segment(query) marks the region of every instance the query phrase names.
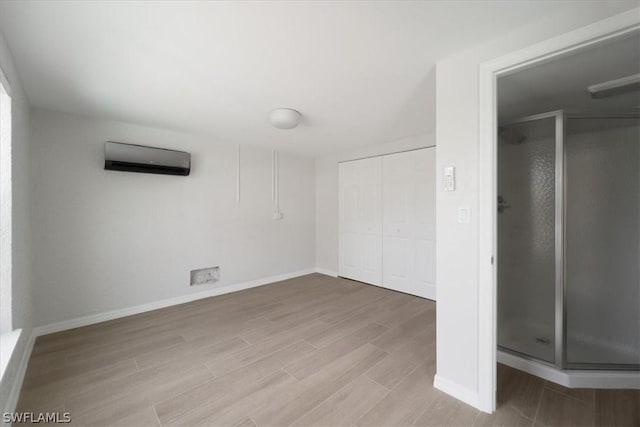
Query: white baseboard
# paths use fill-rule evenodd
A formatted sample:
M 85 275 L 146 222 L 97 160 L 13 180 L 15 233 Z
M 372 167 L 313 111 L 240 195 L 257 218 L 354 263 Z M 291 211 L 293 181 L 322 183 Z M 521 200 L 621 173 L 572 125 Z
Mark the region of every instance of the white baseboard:
M 35 334 L 35 330 L 32 330 L 27 342 L 23 353 L 10 391 L 5 404 L 4 412 L 15 412 L 18 401 L 27 369 L 29 360 L 32 352 L 36 336 Z
M 589 370 L 574 370 L 566 371 L 555 368 L 533 360 L 525 359 L 503 351 L 497 350 L 497 361 L 513 368 L 526 372 L 544 379 L 569 388 L 595 388 L 618 389 L 640 389 L 640 372 L 634 371 L 611 371 Z
M 480 408 L 478 393 L 460 385 L 448 379 L 442 377 L 436 374 L 434 378 L 434 387 L 469 405 L 474 407 L 485 412 L 485 408 Z
M 338 277 L 338 273 L 335 271 L 330 270 L 318 267 L 316 267 L 315 270 L 315 272 L 329 276 L 334 277 Z
M 189 294 L 144 304 L 110 311 L 63 321 L 41 326 L 34 328 L 34 335 L 39 336 L 94 324 L 119 318 L 167 307 L 197 300 L 261 286 L 280 281 L 314 273 L 316 268 L 302 270 L 230 285 L 201 292 Z
M 424 292 L 419 295 L 420 297 L 432 300 L 432 301 L 436 301 L 436 286 L 434 285 L 429 285 L 424 291 Z

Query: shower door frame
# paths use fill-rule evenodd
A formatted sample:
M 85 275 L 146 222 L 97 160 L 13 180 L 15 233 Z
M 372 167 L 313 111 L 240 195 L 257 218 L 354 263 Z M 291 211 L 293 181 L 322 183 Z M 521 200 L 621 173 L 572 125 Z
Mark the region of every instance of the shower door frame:
M 491 414 L 496 408 L 497 340 L 497 277 L 496 272 L 497 218 L 495 206 L 497 195 L 497 78 L 537 65 L 566 56 L 581 50 L 604 42 L 621 38 L 640 31 L 640 19 L 638 7 L 616 15 L 502 56 L 481 62 L 478 69 L 478 246 L 477 254 L 478 266 L 478 348 L 477 397 L 473 399 L 475 407 Z M 464 392 L 451 390 L 453 395 L 466 401 L 471 401 Z
M 566 273 L 565 225 L 566 221 L 566 182 L 565 178 L 566 162 L 565 142 L 566 130 L 566 115 L 563 109 L 549 112 L 528 116 L 509 121 L 499 125 L 509 125 L 553 118 L 555 129 L 554 187 L 555 192 L 554 205 L 554 239 L 555 283 L 554 352 L 554 361 L 552 365 L 562 369 L 566 368 Z M 502 346 L 504 350 L 522 355 L 527 358 L 534 359 L 542 363 L 551 364 L 548 362 Z
M 566 178 L 567 162 L 566 140 L 567 134 L 567 121 L 574 119 L 640 119 L 640 113 L 616 114 L 592 114 L 566 113 L 563 109 L 550 112 L 528 116 L 500 123 L 500 127 L 550 118 L 555 118 L 555 177 L 554 181 L 555 189 L 555 237 L 555 287 L 554 364 L 536 357 L 510 348 L 498 345 L 503 351 L 517 355 L 521 357 L 564 370 L 579 369 L 614 370 L 614 371 L 639 370 L 640 364 L 608 363 L 604 362 L 598 363 L 570 363 L 567 359 L 567 299 L 568 289 L 566 240 L 567 208 L 567 182 Z

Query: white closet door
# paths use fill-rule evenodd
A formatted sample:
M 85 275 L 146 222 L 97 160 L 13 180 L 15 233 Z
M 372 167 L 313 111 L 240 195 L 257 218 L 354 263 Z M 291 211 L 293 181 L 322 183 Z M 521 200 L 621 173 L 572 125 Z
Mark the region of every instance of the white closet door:
M 416 289 L 415 294 L 431 299 L 436 300 L 436 242 L 435 235 L 436 231 L 435 213 L 436 187 L 435 148 L 429 148 L 418 150 L 413 160 L 414 202 L 414 254 L 413 284 Z
M 383 286 L 392 289 L 428 298 L 435 299 L 435 148 L 418 150 L 383 156 Z
M 339 275 L 348 278 L 380 286 L 382 282 L 382 179 L 382 160 L 379 156 L 374 158 L 339 163 Z

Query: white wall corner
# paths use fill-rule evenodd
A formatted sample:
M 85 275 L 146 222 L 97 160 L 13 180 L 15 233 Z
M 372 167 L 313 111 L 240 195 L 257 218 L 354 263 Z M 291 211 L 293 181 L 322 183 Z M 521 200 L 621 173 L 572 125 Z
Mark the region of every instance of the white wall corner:
M 34 335 L 39 336 L 94 324 L 142 313 L 167 307 L 182 304 L 200 299 L 212 297 L 270 284 L 310 274 L 316 272 L 315 268 L 308 269 L 277 275 L 240 283 L 196 293 L 184 295 L 140 305 L 110 311 L 76 318 L 50 324 L 34 327 Z
M 491 408 L 487 408 L 480 405 L 480 400 L 477 392 L 460 385 L 448 379 L 436 374 L 434 380 L 434 387 L 439 390 L 459 400 L 484 412 L 490 413 L 492 412 Z
M 338 277 L 338 275 L 337 271 L 335 271 L 319 267 L 315 267 L 315 272 L 321 274 L 333 277 Z
M 17 406 L 26 372 L 35 341 L 36 337 L 35 330 L 32 330 L 24 349 L 15 377 L 6 401 L 3 413 L 9 413 L 14 412 Z

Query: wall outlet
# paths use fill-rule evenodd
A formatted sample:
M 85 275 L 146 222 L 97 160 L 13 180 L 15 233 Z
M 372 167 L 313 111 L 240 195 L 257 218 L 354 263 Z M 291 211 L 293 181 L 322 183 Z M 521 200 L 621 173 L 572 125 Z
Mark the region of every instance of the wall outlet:
M 190 286 L 212 284 L 220 280 L 220 270 L 218 265 L 214 267 L 192 270 L 190 274 Z
M 273 215 L 273 219 L 276 220 L 282 220 L 283 218 L 283 213 L 281 212 L 274 212 Z

